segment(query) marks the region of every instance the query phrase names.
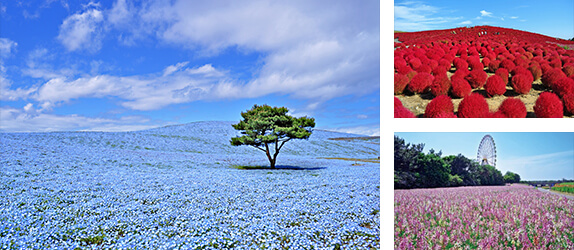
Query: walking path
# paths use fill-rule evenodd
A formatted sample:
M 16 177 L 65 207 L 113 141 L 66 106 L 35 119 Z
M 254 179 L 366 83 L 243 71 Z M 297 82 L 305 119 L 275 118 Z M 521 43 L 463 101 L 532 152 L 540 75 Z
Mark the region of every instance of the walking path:
M 565 197 L 570 199 L 574 199 L 574 196 L 573 195 L 569 195 L 555 192 L 550 191 L 550 190 L 540 188 L 536 188 L 539 190 L 543 192 L 549 193 Z

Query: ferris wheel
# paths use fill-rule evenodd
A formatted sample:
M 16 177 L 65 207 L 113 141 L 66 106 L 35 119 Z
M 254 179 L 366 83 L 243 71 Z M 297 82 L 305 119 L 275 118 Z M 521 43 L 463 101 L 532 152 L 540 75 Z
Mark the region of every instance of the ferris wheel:
M 496 165 L 496 147 L 493 138 L 489 135 L 485 135 L 482 139 L 478 147 L 477 160 L 481 165 L 489 165 L 495 167 Z

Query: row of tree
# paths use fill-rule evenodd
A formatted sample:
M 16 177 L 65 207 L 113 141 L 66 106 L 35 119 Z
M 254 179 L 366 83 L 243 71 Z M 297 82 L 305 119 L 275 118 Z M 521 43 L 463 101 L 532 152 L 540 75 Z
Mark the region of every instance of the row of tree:
M 492 166 L 488 165 L 481 165 L 477 162 L 467 158 L 461 154 L 442 157 L 442 151 L 436 152 L 432 149 L 427 154 L 423 153 L 424 144 L 413 144 L 407 143 L 401 138 L 395 135 L 394 140 L 394 189 L 424 188 L 447 187 L 489 185 L 503 185 L 506 183 L 516 183 L 520 181 L 520 177 L 517 173 L 508 172 L 503 176 L 499 170 Z

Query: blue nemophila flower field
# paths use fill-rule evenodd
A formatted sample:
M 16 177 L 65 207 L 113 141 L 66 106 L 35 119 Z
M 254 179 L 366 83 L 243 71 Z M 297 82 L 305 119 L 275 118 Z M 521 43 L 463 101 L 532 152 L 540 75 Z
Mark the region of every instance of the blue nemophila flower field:
M 134 132 L 110 133 L 98 132 L 20 133 L 0 133 L 0 248 L 44 248 L 133 249 L 149 248 L 158 249 L 212 249 L 231 248 L 264 249 L 290 249 L 379 248 L 379 164 L 364 161 L 360 159 L 376 159 L 379 154 L 378 140 L 332 140 L 328 138 L 349 137 L 354 135 L 316 130 L 308 141 L 292 141 L 286 144 L 278 158 L 278 169 L 274 170 L 255 167 L 267 166 L 268 162 L 263 153 L 250 147 L 232 147 L 228 139 L 237 135 L 230 122 L 203 122 Z

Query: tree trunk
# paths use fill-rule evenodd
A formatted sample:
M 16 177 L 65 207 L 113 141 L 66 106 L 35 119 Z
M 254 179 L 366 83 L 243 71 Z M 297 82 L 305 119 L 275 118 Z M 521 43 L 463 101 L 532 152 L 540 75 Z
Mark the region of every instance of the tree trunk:
M 267 142 L 266 144 L 265 142 L 266 154 L 270 163 L 270 166 L 273 170 L 275 167 L 275 163 L 276 155 L 272 159 L 269 149 Z
M 270 159 L 270 167 L 273 169 L 275 169 L 275 159 Z

